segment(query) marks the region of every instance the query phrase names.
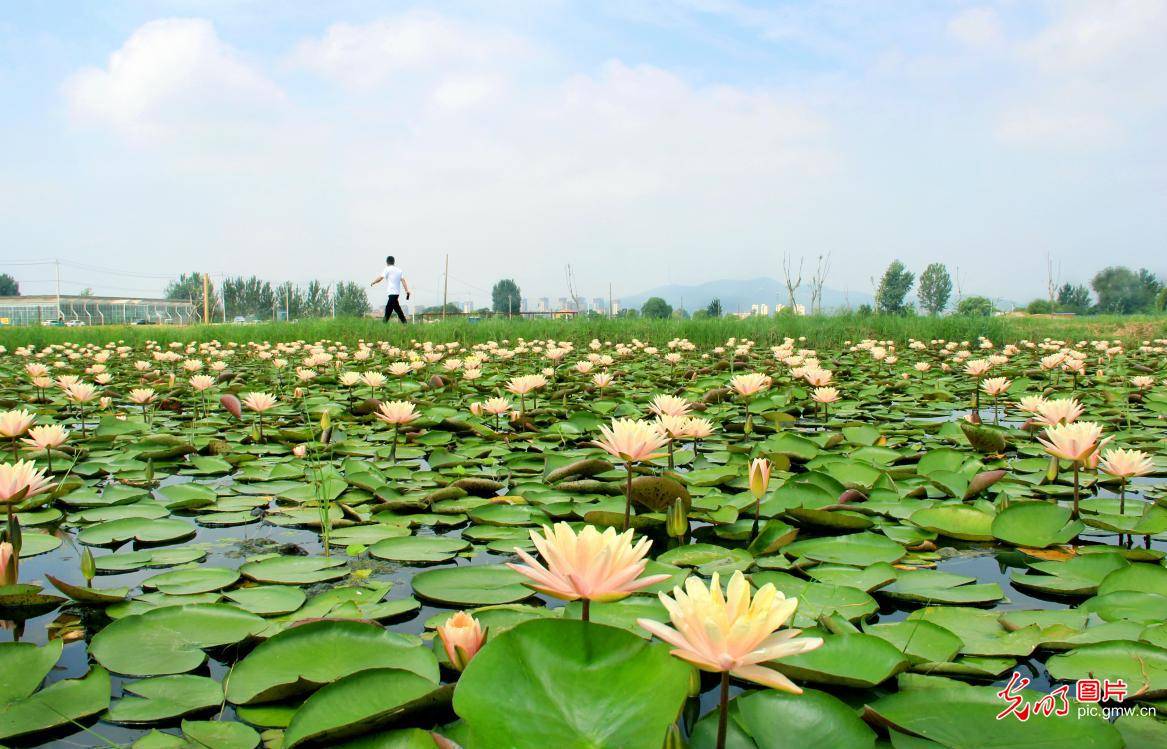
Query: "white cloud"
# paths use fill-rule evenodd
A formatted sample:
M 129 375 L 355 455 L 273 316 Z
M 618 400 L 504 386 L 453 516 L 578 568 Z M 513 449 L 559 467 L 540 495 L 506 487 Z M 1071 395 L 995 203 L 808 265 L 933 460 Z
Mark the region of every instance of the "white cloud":
M 71 112 L 78 120 L 100 123 L 126 134 L 161 135 L 175 129 L 188 130 L 210 120 L 218 123 L 236 116 L 252 115 L 281 100 L 281 90 L 219 38 L 211 22 L 200 19 L 175 18 L 151 21 L 138 28 L 120 48 L 111 55 L 105 68 L 91 67 L 80 70 L 65 82 L 64 90 Z
M 1112 2 L 1064 2 L 1059 5 L 1061 12 L 1052 24 L 1022 46 L 1023 55 L 1045 73 L 1102 76 L 1117 74 L 1123 77 L 1132 71 L 1132 63 L 1163 62 L 1167 56 L 1167 3 L 1162 0 L 1116 0 Z M 1161 80 L 1162 67 L 1151 72 Z
M 1005 113 L 998 123 L 996 134 L 1001 140 L 1015 144 L 1038 144 L 1048 146 L 1077 146 L 1091 144 L 1112 136 L 1115 130 L 1114 124 L 1104 113 L 1058 109 L 1056 104 L 1044 108 L 1038 107 L 1019 108 Z
M 953 38 L 970 47 L 985 47 L 994 45 L 1002 40 L 1002 31 L 999 16 L 994 8 L 981 6 L 964 9 L 950 20 L 948 24 L 948 32 Z
M 524 56 L 528 51 L 527 43 L 508 31 L 465 24 L 431 12 L 415 11 L 396 17 L 359 25 L 340 23 L 330 26 L 321 38 L 308 40 L 299 45 L 291 59 L 294 64 L 349 86 L 361 88 L 379 85 L 403 73 L 430 72 L 462 68 L 493 67 L 501 61 Z
M 1003 111 L 996 131 L 999 138 L 1014 144 L 1053 145 L 1057 146 L 1112 145 L 1124 139 L 1142 138 L 1167 106 L 1167 88 L 1163 87 L 1162 72 L 1167 66 L 1167 0 L 1118 0 L 1104 3 L 1068 1 L 1054 4 L 1050 23 L 1030 38 L 1016 44 L 1015 55 L 1022 84 L 1013 97 L 1014 104 Z

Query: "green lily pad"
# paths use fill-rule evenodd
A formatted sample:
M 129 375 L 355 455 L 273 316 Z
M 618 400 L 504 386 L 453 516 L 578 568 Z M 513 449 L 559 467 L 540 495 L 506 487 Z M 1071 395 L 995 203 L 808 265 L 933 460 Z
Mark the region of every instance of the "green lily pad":
M 492 605 L 517 602 L 533 596 L 533 591 L 524 584 L 528 578 L 502 565 L 470 566 L 426 570 L 414 576 L 412 580 L 413 592 L 420 597 L 443 605 L 464 606 Z
M 323 687 L 307 699 L 293 717 L 285 733 L 283 746 L 289 749 L 310 744 L 334 746 L 339 740 L 372 732 L 413 710 L 433 707 L 448 701 L 452 686 L 438 691 L 436 680 L 431 681 L 413 672 L 394 668 L 371 668 L 351 674 Z
M 118 546 L 129 541 L 142 545 L 169 544 L 194 537 L 198 531 L 196 527 L 181 520 L 170 518 L 155 519 L 143 518 L 124 518 L 100 523 L 81 530 L 77 535 L 77 540 L 81 543 L 92 546 Z
M 1121 679 L 1127 684 L 1127 698 L 1160 699 L 1167 695 L 1167 650 L 1140 642 L 1115 642 L 1111 641 L 1082 646 L 1066 653 L 1050 657 L 1047 664 L 1051 676 L 1056 679 L 1075 680 L 1087 678 L 1108 679 Z
M 797 541 L 783 548 L 783 553 L 795 557 L 802 557 L 816 561 L 853 566 L 864 567 L 882 562 L 889 564 L 899 561 L 907 553 L 903 546 L 882 535 L 868 532 L 862 532 L 847 535 L 809 539 Z
M 1000 512 L 992 521 L 991 532 L 999 540 L 1018 546 L 1041 548 L 1068 543 L 1086 528 L 1081 522 L 1071 519 L 1071 509 L 1047 502 L 1016 502 Z
M 436 684 L 438 678 L 438 668 L 433 653 L 414 637 L 388 631 L 376 625 L 353 621 L 315 621 L 288 629 L 263 642 L 236 665 L 227 686 L 227 699 L 235 704 L 251 704 L 277 701 L 309 692 L 345 676 L 367 668 L 404 669 Z M 329 657 L 321 658 L 320 653 L 329 653 Z
M 239 571 L 244 577 L 262 583 L 292 584 L 297 585 L 310 584 L 341 579 L 349 573 L 344 558 L 338 558 L 303 556 L 274 556 L 262 560 L 249 562 L 240 567 Z
M 108 722 L 123 724 L 146 724 L 174 719 L 220 707 L 223 697 L 223 690 L 219 683 L 207 677 L 182 674 L 149 678 L 125 685 L 125 691 L 135 696 L 124 697 L 112 705 L 105 717 Z
M 206 659 L 205 648 L 236 644 L 261 631 L 265 621 L 257 616 L 230 606 L 218 604 L 192 604 L 159 608 L 116 620 L 95 635 L 90 646 L 90 655 L 111 671 L 123 675 L 149 676 L 185 673 L 202 665 Z
M 905 689 L 883 696 L 867 705 L 867 714 L 878 723 L 933 742 L 938 746 L 960 749 L 1041 749 L 1060 745 L 1098 749 L 1122 749 L 1123 743 L 1118 731 L 1101 718 L 1087 717 L 1078 718 L 1072 708 L 1069 716 L 1031 714 L 1025 722 L 1014 718 L 998 719 L 997 715 L 1004 709 L 997 687 L 975 687 L 959 685 L 933 688 Z M 1026 690 L 1021 695 L 1031 702 L 1043 697 L 1042 693 Z M 896 744 L 905 747 L 911 744 Z
M 871 635 L 859 633 L 833 635 L 829 634 L 823 636 L 823 645 L 815 650 L 775 661 L 768 664 L 796 681 L 861 688 L 874 687 L 909 667 L 909 662 L 902 652 L 887 640 Z
M 377 558 L 406 563 L 436 563 L 450 560 L 470 546 L 469 542 L 456 538 L 447 538 L 439 536 L 403 536 L 394 538 L 388 538 L 377 543 L 369 549 L 369 553 Z
M 812 689 L 806 689 L 798 695 L 772 690 L 747 692 L 731 701 L 726 746 L 736 749 L 768 749 L 772 747 L 806 747 L 821 746 L 836 749 L 874 749 L 877 737 L 874 731 L 864 723 L 850 706 L 828 693 Z M 714 709 L 699 721 L 694 728 L 690 746 L 694 749 L 713 749 L 716 744 L 717 726 L 719 711 Z
M 161 573 L 148 578 L 141 583 L 143 588 L 154 589 L 169 595 L 187 595 L 217 591 L 232 585 L 240 578 L 239 571 L 224 568 L 212 567 L 201 567 L 190 569 L 179 569 Z
M 460 678 L 454 697 L 454 708 L 483 746 L 505 746 L 517 749 L 578 746 L 660 747 L 686 698 L 692 667 L 671 656 L 666 645 L 651 643 L 622 629 L 566 620 L 532 620 L 501 634 L 476 655 Z

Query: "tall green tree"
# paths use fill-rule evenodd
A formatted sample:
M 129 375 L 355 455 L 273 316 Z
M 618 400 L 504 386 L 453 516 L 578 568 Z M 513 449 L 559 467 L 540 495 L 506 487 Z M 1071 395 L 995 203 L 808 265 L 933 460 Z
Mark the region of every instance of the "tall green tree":
M 334 297 L 337 317 L 359 317 L 364 316 L 371 310 L 365 287 L 355 282 L 341 282 L 336 285 Z
M 988 298 L 981 296 L 970 296 L 962 299 L 956 308 L 957 315 L 976 317 L 988 317 L 992 315 L 995 310 L 993 302 Z
M 306 316 L 304 293 L 297 285 L 289 281 L 281 284 L 275 289 L 275 302 L 278 316 L 283 317 L 289 321 L 299 319 Z
M 952 281 L 945 265 L 941 263 L 932 263 L 926 267 L 920 276 L 917 295 L 922 308 L 932 315 L 937 315 L 947 307 L 952 289 Z
M 6 273 L 0 275 L 0 296 L 20 296 L 19 284 L 14 277 Z
M 1060 311 L 1084 314 L 1089 310 L 1091 302 L 1089 289 L 1083 285 L 1075 285 L 1066 282 L 1057 291 L 1057 306 Z
M 305 291 L 305 316 L 316 318 L 330 317 L 332 313 L 332 304 L 330 288 L 313 279 L 308 284 Z
M 508 278 L 500 280 L 494 284 L 491 291 L 492 301 L 492 308 L 495 313 L 509 315 L 521 312 L 521 292 L 519 287 L 513 279 Z
M 182 273 L 177 279 L 169 283 L 164 292 L 167 299 L 174 301 L 187 301 L 194 304 L 197 316 L 202 317 L 204 283 L 203 274 L 198 272 Z M 213 282 L 207 280 L 207 301 L 212 318 L 219 305 L 219 299 Z
M 883 314 L 903 314 L 909 310 L 904 301 L 913 286 L 915 278 L 914 274 L 907 270 L 903 263 L 895 259 L 888 267 L 882 277 L 876 295 L 876 305 L 877 311 Z
M 1098 272 L 1091 281 L 1091 285 L 1097 295 L 1099 311 L 1112 314 L 1129 314 L 1150 309 L 1154 299 L 1154 293 L 1147 277 L 1157 281 L 1149 272 L 1145 276 L 1123 266 L 1110 266 Z
M 238 277 L 229 277 L 223 280 L 222 295 L 227 318 L 243 317 L 257 319 L 272 319 L 275 309 L 275 294 L 270 282 L 260 279 L 254 275 L 248 278 Z
M 724 313 L 720 299 L 715 297 L 705 309 L 708 316 L 712 318 L 717 318 L 722 317 Z
M 666 319 L 671 317 L 673 309 L 663 298 L 657 297 L 651 297 L 641 306 L 641 316 L 654 319 Z

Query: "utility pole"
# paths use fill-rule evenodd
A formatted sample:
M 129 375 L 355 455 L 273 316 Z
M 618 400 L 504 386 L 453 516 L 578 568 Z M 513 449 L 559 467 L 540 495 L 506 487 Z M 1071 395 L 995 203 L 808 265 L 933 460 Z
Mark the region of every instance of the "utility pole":
M 441 317 L 444 321 L 446 317 L 446 308 L 448 297 L 448 279 L 449 257 L 448 252 L 445 257 L 445 267 L 443 277 L 443 292 Z
M 203 287 L 203 324 L 210 324 L 211 321 L 209 315 L 209 300 L 208 296 L 209 278 L 208 274 L 204 272 L 202 275 Z
M 56 281 L 56 312 L 57 310 L 56 320 L 60 320 L 62 316 L 61 307 L 60 278 L 60 264 L 59 260 L 54 260 L 56 275 L 55 273 Z
M 290 322 L 290 288 L 291 288 L 290 284 L 285 288 L 285 322 Z
M 608 298 L 609 304 L 608 311 L 608 315 L 610 318 L 614 316 L 612 285 L 609 281 L 609 291 Z

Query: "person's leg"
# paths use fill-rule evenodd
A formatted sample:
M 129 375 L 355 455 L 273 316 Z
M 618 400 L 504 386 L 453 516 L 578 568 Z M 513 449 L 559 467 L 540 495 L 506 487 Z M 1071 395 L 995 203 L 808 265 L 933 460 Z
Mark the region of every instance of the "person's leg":
M 407 320 L 404 314 L 403 309 L 400 304 L 399 296 L 394 296 L 394 300 L 393 302 L 396 313 L 402 324 L 407 324 Z
M 395 298 L 394 296 L 390 295 L 387 300 L 384 311 L 383 322 L 386 323 L 389 321 L 391 313 L 391 307 Z

